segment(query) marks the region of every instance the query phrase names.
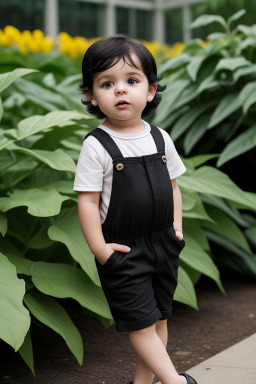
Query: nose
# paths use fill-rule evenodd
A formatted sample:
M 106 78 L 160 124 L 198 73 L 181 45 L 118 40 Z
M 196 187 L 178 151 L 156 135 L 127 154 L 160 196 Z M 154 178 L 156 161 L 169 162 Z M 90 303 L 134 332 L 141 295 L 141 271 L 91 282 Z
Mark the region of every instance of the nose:
M 119 95 L 127 94 L 127 89 L 124 83 L 122 82 L 121 82 L 117 84 L 116 87 L 116 94 Z

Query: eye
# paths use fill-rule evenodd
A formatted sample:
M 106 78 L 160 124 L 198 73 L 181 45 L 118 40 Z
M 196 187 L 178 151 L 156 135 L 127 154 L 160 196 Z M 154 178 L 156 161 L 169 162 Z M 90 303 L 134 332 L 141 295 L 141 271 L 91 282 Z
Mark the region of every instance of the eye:
M 103 83 L 103 87 L 109 89 L 107 88 L 111 88 L 113 85 L 114 84 L 110 81 L 105 82 Z
M 128 79 L 128 84 L 133 85 L 137 84 L 137 80 L 132 78 L 130 79 Z

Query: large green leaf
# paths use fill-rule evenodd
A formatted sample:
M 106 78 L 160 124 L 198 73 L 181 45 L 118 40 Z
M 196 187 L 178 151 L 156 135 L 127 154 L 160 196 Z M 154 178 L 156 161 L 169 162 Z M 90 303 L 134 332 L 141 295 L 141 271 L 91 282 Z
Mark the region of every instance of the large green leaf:
M 25 148 L 20 147 L 14 144 L 13 144 L 8 147 L 9 150 L 16 151 L 26 154 L 35 158 L 48 165 L 52 168 L 61 171 L 69 171 L 73 173 L 75 173 L 76 169 L 76 165 L 71 157 L 62 151 L 61 150 L 55 151 L 49 151 L 34 149 L 33 150 Z
M 75 267 L 64 264 L 56 263 L 36 262 L 31 266 L 32 280 L 34 284 L 42 293 L 59 298 L 72 298 L 77 301 L 83 306 L 91 311 L 96 313 L 103 317 L 111 319 L 112 317 L 106 300 L 102 290 L 100 287 L 96 286 L 84 272 L 84 271 Z
M 24 342 L 20 348 L 19 351 L 20 354 L 23 359 L 34 375 L 35 376 L 34 366 L 33 349 L 31 338 L 30 331 L 28 331 L 25 338 Z
M 174 300 L 181 302 L 185 304 L 189 305 L 195 309 L 198 309 L 197 301 L 195 292 L 193 284 L 190 278 L 184 269 L 180 266 L 178 270 L 178 283 L 174 296 Z
M 213 114 L 209 123 L 208 128 L 212 128 L 214 127 L 228 117 L 242 106 L 242 103 L 240 99 L 237 94 L 228 94 L 222 98 L 219 104 L 215 110 Z
M 191 236 L 186 232 L 184 237 L 186 241 L 186 245 L 181 254 L 180 255 L 180 260 L 187 265 L 192 268 L 200 272 L 213 279 L 216 283 L 221 291 L 224 292 L 224 289 L 221 282 L 219 272 L 216 266 L 209 255 L 204 251 L 199 243 Z
M 15 207 L 26 206 L 28 207 L 28 213 L 34 216 L 47 217 L 57 215 L 60 211 L 62 202 L 69 199 L 69 198 L 60 194 L 54 189 L 50 190 L 51 189 L 45 190 L 32 188 L 25 190 L 14 190 L 12 194 L 8 197 L 0 197 L 0 211 L 5 212 Z
M 19 79 L 15 84 L 19 91 L 23 93 L 27 100 L 29 100 L 33 103 L 37 104 L 44 108 L 48 111 L 55 111 L 58 109 L 64 109 L 64 104 L 62 99 L 56 92 L 52 92 L 38 84 L 34 82 L 23 79 Z
M 236 57 L 234 58 L 225 58 L 221 59 L 216 67 L 214 72 L 217 73 L 220 71 L 225 70 L 234 71 L 240 68 L 251 65 L 251 63 L 243 57 Z
M 225 265 L 229 268 L 233 269 L 240 273 L 248 274 L 250 276 L 256 277 L 256 254 L 249 254 L 228 239 L 217 233 L 209 231 L 210 230 L 205 230 L 207 235 L 208 239 L 215 243 L 215 247 L 218 244 L 221 248 L 214 255 L 214 260 L 221 265 Z
M 23 305 L 22 301 L 25 293 L 25 283 L 23 279 L 18 279 L 14 265 L 8 261 L 7 257 L 0 253 L 0 314 L 1 312 L 0 321 L 0 338 L 13 347 L 16 352 L 23 343 L 27 332 L 30 326 L 30 317 L 28 312 Z
M 215 207 L 209 206 L 207 210 L 210 216 L 214 219 L 215 223 L 208 222 L 202 223 L 205 227 L 214 231 L 229 239 L 229 240 L 233 242 L 241 248 L 245 250 L 246 252 L 251 254 L 252 252 L 244 235 L 237 225 L 236 225 L 232 219 L 231 219 L 225 214 L 219 210 Z
M 244 153 L 249 151 L 256 146 L 256 125 L 254 125 L 248 129 L 240 134 L 225 147 L 217 163 L 218 168 L 228 161 Z
M 226 32 L 227 28 L 227 24 L 224 18 L 220 16 L 216 15 L 206 15 L 208 14 L 200 16 L 190 24 L 190 27 L 191 29 L 200 27 L 208 25 L 214 22 L 215 22 L 223 26 Z
M 17 68 L 11 72 L 3 73 L 5 74 L 0 74 L 0 92 L 1 92 L 5 89 L 18 78 L 23 76 L 34 72 L 38 72 L 37 70 L 33 69 L 21 68 Z
M 242 77 L 247 75 L 251 75 L 251 74 L 255 75 L 256 71 L 256 65 L 254 64 L 249 66 L 248 66 L 237 69 L 234 73 L 233 76 L 234 81 L 236 82 Z
M 75 111 L 53 111 L 55 112 L 50 112 L 44 116 L 36 115 L 27 118 L 21 121 L 18 125 L 18 135 L 19 139 L 22 139 L 46 129 L 56 126 L 59 126 L 64 123 L 73 119 L 88 119 L 88 116 Z
M 159 124 L 166 119 L 170 112 L 174 103 L 180 95 L 185 88 L 189 85 L 190 81 L 185 79 L 181 79 L 176 81 L 169 85 L 169 86 L 166 91 L 166 92 L 163 96 L 163 101 L 159 106 L 156 112 L 155 120 L 156 124 Z
M 35 290 L 27 292 L 24 298 L 24 301 L 27 306 L 32 314 L 40 321 L 49 327 L 62 336 L 70 350 L 76 358 L 79 364 L 82 365 L 83 359 L 83 345 L 81 337 L 79 332 L 71 320 L 69 316 L 65 310 L 61 305 L 51 298 Z
M 5 216 L 2 214 L 0 214 L 0 234 L 1 232 L 2 236 L 5 236 L 7 229 L 7 220 L 6 216 Z
M 193 126 L 185 136 L 184 145 L 185 154 L 188 155 L 201 138 L 203 137 L 208 128 L 208 124 L 211 116 L 210 114 L 205 114 L 199 118 Z
M 250 196 L 239 188 L 227 175 L 220 171 L 212 167 L 206 166 L 202 166 L 201 168 L 197 169 L 189 176 L 183 175 L 179 179 L 179 184 L 183 187 L 194 190 L 198 192 L 222 197 L 240 204 L 250 210 L 256 211 L 255 198 Z
M 189 218 L 192 219 L 198 219 L 202 220 L 213 221 L 212 220 L 206 212 L 201 200 L 197 193 L 191 189 L 180 187 L 182 195 L 183 207 L 183 217 Z M 178 183 L 179 185 L 179 182 L 180 178 L 179 178 Z
M 245 9 L 241 9 L 230 17 L 229 17 L 227 21 L 230 26 L 232 22 L 237 20 L 243 16 L 246 12 L 246 10 Z
M 190 107 L 187 112 L 183 113 L 180 118 L 176 121 L 171 130 L 171 136 L 173 141 L 177 140 L 201 115 L 216 104 L 215 100 L 210 102 L 202 103 L 198 106 Z
M 55 223 L 49 228 L 48 233 L 50 239 L 61 242 L 66 245 L 71 255 L 81 266 L 86 273 L 92 280 L 96 285 L 100 286 L 100 283 L 95 263 L 94 257 L 89 248 L 81 230 L 78 217 L 77 209 L 77 205 L 63 210 L 59 216 L 56 219 Z
M 0 250 L 16 268 L 16 272 L 19 274 L 31 275 L 30 270 L 30 268 L 33 263 L 33 261 L 24 258 L 23 254 L 18 250 L 10 240 L 8 237 L 4 237 L 6 238 L 1 239 L 0 246 Z
M 0 121 L 1 121 L 3 114 L 3 109 L 2 100 L 0 96 Z

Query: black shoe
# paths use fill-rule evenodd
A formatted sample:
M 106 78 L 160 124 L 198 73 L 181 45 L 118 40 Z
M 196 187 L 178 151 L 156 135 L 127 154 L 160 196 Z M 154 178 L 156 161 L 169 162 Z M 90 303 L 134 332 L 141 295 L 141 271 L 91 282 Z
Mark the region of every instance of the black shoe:
M 135 381 L 131 381 L 126 384 L 133 384 L 134 382 Z
M 197 384 L 196 380 L 186 373 L 181 373 L 178 375 L 182 375 L 183 376 L 187 379 L 187 383 L 190 384 Z

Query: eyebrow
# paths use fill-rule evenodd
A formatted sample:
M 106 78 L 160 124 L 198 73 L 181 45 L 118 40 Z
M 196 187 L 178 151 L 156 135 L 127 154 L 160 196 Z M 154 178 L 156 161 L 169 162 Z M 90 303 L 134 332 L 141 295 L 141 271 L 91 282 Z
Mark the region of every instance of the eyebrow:
M 101 76 L 97 81 L 98 84 L 101 80 L 102 82 L 102 79 L 108 79 L 112 77 L 114 75 L 105 75 Z M 140 73 L 136 72 L 130 72 L 125 75 L 130 76 L 138 76 L 142 78 L 142 75 Z

